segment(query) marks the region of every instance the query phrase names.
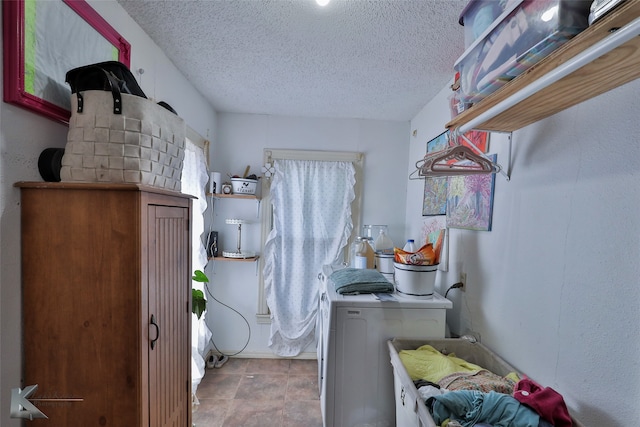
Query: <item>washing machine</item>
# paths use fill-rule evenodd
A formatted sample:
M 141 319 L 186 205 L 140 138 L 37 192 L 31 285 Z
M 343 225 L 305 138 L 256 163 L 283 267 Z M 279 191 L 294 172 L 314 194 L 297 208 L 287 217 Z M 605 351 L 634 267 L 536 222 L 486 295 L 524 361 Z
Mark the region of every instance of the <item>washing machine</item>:
M 446 310 L 452 307 L 453 303 L 435 292 L 431 299 L 412 299 L 397 293 L 386 294 L 379 297 L 374 294 L 350 295 L 339 295 L 329 278 L 331 273 L 343 266 L 324 266 L 319 276 L 318 347 L 318 381 L 324 427 L 395 427 L 395 407 L 393 381 L 393 371 L 386 341 L 391 338 L 420 339 L 445 337 L 445 327 Z

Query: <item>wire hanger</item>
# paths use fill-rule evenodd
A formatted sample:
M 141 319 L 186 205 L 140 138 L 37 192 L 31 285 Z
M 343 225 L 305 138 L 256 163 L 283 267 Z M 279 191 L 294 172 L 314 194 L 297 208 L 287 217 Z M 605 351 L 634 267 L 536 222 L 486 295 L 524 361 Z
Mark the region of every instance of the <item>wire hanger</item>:
M 449 147 L 444 150 L 426 154 L 423 159 L 416 162 L 416 170 L 409 175 L 409 179 L 421 179 L 425 177 L 460 176 L 478 174 L 483 174 L 502 173 L 509 181 L 509 177 L 504 171 L 500 165 L 492 161 L 486 156 L 465 136 L 454 131 L 449 133 Z M 470 146 L 461 145 L 456 142 L 458 137 L 463 138 Z M 473 147 L 476 151 L 475 153 L 470 147 Z

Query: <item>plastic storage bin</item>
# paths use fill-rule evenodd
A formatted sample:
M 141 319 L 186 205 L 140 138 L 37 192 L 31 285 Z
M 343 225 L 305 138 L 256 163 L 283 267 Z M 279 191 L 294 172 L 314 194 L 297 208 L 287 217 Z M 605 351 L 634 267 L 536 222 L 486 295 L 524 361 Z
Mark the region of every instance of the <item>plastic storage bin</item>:
M 470 45 L 454 65 L 455 70 L 461 73 L 461 97 L 464 102 L 476 103 L 522 73 L 580 32 L 588 27 L 588 18 L 591 1 L 579 0 L 516 0 L 508 3 L 504 11 L 483 34 Z
M 394 377 L 394 390 L 396 409 L 396 425 L 404 427 L 438 427 L 434 422 L 430 413 L 400 359 L 399 352 L 403 350 L 416 349 L 421 346 L 427 344 L 446 354 L 453 352 L 458 357 L 480 366 L 499 375 L 504 376 L 511 372 L 518 371 L 484 345 L 473 340 L 461 338 L 451 339 L 413 340 L 397 339 L 387 341 Z M 572 418 L 574 427 L 584 427 L 584 426 Z
M 460 15 L 459 20 L 459 24 L 464 26 L 464 33 L 465 47 L 468 47 L 486 31 L 498 18 L 504 11 L 507 4 L 507 0 L 471 0 L 463 10 Z M 508 0 L 511 2 L 519 0 Z

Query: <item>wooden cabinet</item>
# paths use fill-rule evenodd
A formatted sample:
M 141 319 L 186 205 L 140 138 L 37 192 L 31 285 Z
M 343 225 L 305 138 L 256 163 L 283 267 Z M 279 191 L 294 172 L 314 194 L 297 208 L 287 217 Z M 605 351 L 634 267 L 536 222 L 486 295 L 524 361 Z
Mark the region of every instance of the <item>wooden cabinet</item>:
M 191 426 L 190 331 L 191 310 L 190 231 L 191 199 L 176 193 L 129 184 L 19 183 L 21 194 L 24 386 L 38 384 L 38 391 L 32 398 L 51 399 L 55 401 L 40 401 L 38 407 L 49 419 L 32 421 L 34 425 L 61 426 Z

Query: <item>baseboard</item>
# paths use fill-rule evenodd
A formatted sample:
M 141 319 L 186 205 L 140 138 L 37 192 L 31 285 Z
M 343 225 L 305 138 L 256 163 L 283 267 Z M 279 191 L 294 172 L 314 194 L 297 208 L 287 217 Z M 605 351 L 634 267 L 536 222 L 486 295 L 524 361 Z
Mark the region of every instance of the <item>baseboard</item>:
M 231 358 L 244 358 L 267 359 L 290 359 L 313 360 L 317 360 L 317 354 L 314 352 L 303 352 L 296 356 L 292 357 L 282 357 L 274 354 L 270 352 L 250 352 L 244 351 L 234 356 L 232 350 L 228 353 L 223 351 L 223 354 L 227 354 Z

